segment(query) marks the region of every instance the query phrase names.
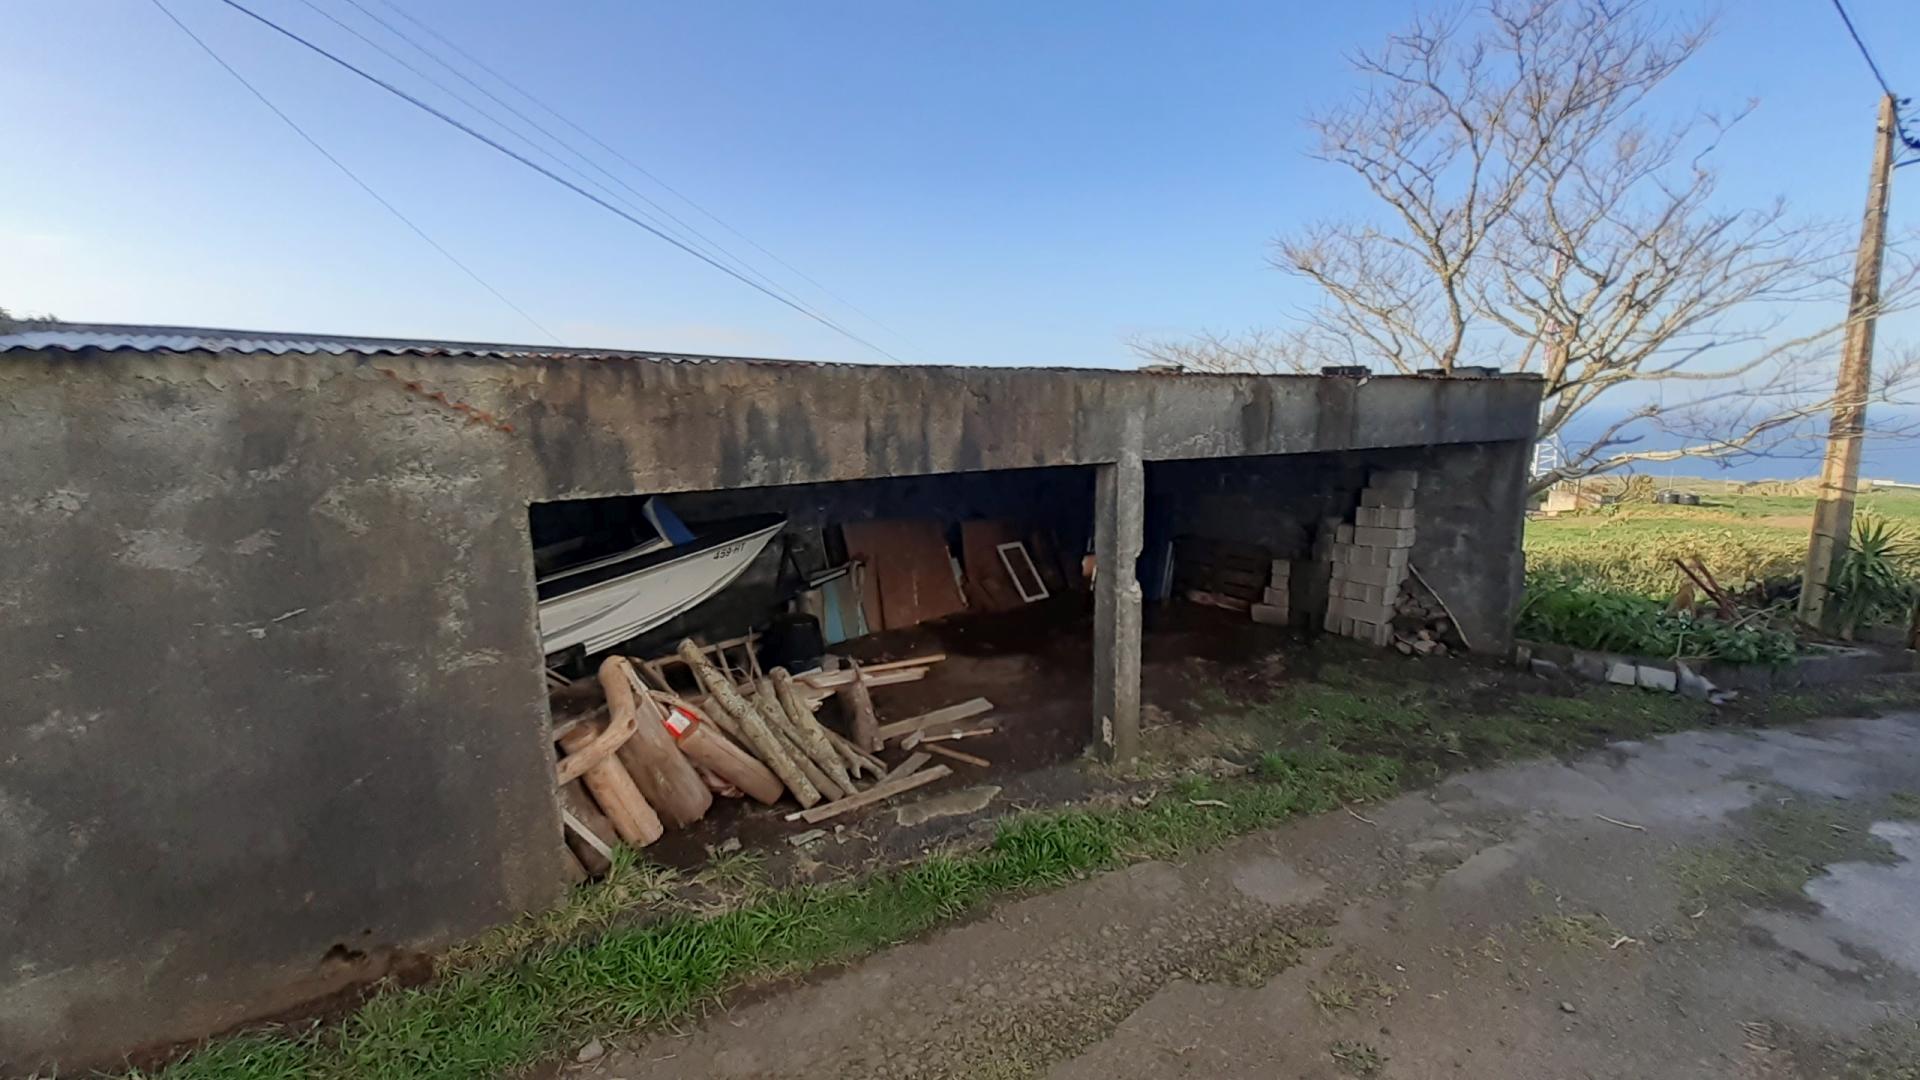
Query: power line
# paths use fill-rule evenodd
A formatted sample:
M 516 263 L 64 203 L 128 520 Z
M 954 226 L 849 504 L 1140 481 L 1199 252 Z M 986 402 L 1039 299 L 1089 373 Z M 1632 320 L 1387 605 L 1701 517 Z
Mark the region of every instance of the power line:
M 811 312 L 813 307 L 750 264 L 705 235 L 565 141 L 532 118 L 398 28 L 354 0 L 344 2 L 487 97 L 555 145 L 638 198 L 681 229 L 677 232 L 655 220 L 656 224 L 690 244 L 697 244 L 728 259 L 732 264 Z M 420 78 L 511 133 L 523 143 L 643 218 L 652 216 L 524 136 L 502 120 L 424 72 L 406 60 L 320 7 L 314 0 L 300 0 L 303 4 Z
M 492 124 L 523 145 L 531 152 L 546 159 L 584 184 L 589 185 L 607 197 L 622 203 L 631 211 L 664 229 L 660 223 L 604 185 L 594 180 L 493 113 L 424 71 L 401 56 L 325 9 L 313 0 L 299 0 L 309 9 L 440 92 Z
M 556 344 L 564 344 L 561 339 L 434 239 L 331 152 L 271 100 L 159 0 L 151 0 L 157 8 L 211 58 L 311 147 L 421 239 L 502 303 Z
M 616 205 L 402 89 L 370 73 L 234 0 L 220 0 L 225 4 L 300 45 L 367 81 L 383 89 L 607 210 L 634 225 L 765 295 L 859 344 L 898 363 L 898 357 L 824 316 L 800 306 Z
M 1885 78 L 1855 26 L 1841 0 L 1832 0 L 1833 6 L 1845 25 L 1848 32 L 1883 91 L 1889 96 L 1898 98 Z
M 479 69 L 579 134 L 607 153 L 827 296 L 877 327 L 904 341 L 903 335 L 755 240 L 558 110 L 391 0 L 380 0 L 383 5 L 416 26 Z M 346 1 L 386 25 L 356 0 Z
M 1895 134 L 1907 150 L 1920 152 L 1920 141 L 1909 134 L 1905 125 L 1905 119 L 1901 114 L 1901 108 L 1910 101 L 1894 91 L 1867 46 L 1841 0 L 1831 0 L 1833 6 L 1876 81 L 1887 97 L 1894 100 L 1894 118 Z M 1895 163 L 1895 167 L 1914 163 L 1918 158 Z

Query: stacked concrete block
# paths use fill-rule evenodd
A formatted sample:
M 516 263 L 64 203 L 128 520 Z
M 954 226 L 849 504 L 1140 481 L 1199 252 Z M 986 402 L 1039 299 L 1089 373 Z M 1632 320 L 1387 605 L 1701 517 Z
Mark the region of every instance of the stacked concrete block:
M 1290 612 L 1291 563 L 1284 559 L 1272 559 L 1270 566 L 1270 578 L 1260 601 L 1253 604 L 1250 609 L 1252 619 L 1257 622 L 1272 625 L 1285 625 L 1289 622 Z
M 1323 534 L 1319 553 L 1330 565 L 1330 586 L 1324 629 L 1385 647 L 1393 641 L 1392 621 L 1404 582 L 1415 535 L 1414 501 L 1419 475 L 1411 470 L 1376 471 L 1363 491 L 1353 523 L 1342 522 Z

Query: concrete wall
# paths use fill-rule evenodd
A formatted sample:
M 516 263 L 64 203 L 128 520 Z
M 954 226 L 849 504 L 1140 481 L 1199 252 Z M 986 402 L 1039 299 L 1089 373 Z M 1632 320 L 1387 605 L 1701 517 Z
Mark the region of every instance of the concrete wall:
M 1131 416 L 1150 459 L 1526 438 L 1539 391 L 1531 380 L 1169 378 L 1113 373 L 463 358 L 20 352 L 0 354 L 0 657 L 0 1015 L 0 1070 L 96 1061 L 147 1042 L 192 1036 L 309 999 L 377 972 L 395 954 L 436 947 L 556 897 L 560 880 L 526 510 L 536 500 L 1111 461 Z
M 1359 494 L 1374 470 L 1411 469 L 1421 473 L 1413 563 L 1451 609 L 1475 651 L 1504 655 L 1512 647 L 1511 616 L 1519 600 L 1524 568 L 1520 537 L 1524 522 L 1524 490 L 1531 443 L 1516 441 L 1159 463 L 1148 471 L 1149 529 L 1159 520 L 1168 534 L 1190 533 L 1260 545 L 1277 557 L 1307 560 L 1317 524 L 1328 516 L 1351 520 Z M 1295 597 L 1299 625 L 1317 627 L 1326 596 L 1303 593 Z M 1302 573 L 1297 582 L 1304 587 L 1312 576 Z

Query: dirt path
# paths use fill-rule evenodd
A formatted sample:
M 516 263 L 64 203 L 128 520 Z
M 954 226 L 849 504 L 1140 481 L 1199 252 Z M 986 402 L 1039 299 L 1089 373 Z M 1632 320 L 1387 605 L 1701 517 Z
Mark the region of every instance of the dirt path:
M 1538 762 L 1479 772 L 1356 814 L 1333 813 L 1256 835 L 1185 865 L 1150 863 L 996 908 L 981 919 L 738 1007 L 681 1034 L 613 1047 L 597 1062 L 567 1070 L 597 1080 L 685 1077 L 1308 1077 L 1913 1077 L 1920 1064 L 1920 787 L 1920 713 L 1761 732 L 1696 732 L 1604 750 L 1569 763 Z

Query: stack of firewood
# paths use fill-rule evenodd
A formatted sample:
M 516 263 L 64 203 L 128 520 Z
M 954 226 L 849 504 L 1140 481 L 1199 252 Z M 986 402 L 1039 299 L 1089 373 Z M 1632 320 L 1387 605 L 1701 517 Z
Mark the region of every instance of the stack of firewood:
M 910 768 L 889 769 L 876 755 L 886 740 L 870 692 L 872 688 L 921 678 L 942 655 L 793 676 L 780 666 L 761 671 L 750 637 L 704 647 L 684 640 L 674 654 L 647 661 L 611 655 L 599 667 L 597 686 L 561 688 L 570 697 L 605 698 L 593 711 L 556 725 L 553 736 L 561 755 L 556 766 L 567 842 L 581 876 L 599 876 L 610 866 L 615 844 L 642 847 L 707 815 L 715 797 L 749 798 L 770 806 L 790 796 L 801 808 L 789 817 L 817 822 L 882 800 L 950 774 L 945 766 L 920 771 L 925 755 Z M 843 697 L 848 729 L 845 734 L 821 722 L 814 712 L 835 695 Z M 682 664 L 696 689 L 674 689 L 670 668 Z M 745 664 L 729 662 L 729 646 L 742 648 Z

